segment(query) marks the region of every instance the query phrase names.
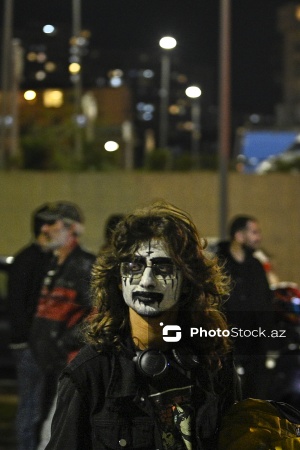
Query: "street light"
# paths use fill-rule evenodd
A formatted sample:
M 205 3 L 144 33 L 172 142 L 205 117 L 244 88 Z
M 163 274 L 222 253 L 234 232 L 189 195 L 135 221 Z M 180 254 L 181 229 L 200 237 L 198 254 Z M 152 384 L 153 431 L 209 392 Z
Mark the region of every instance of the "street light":
M 199 159 L 199 146 L 201 135 L 200 121 L 201 115 L 201 107 L 200 103 L 201 89 L 196 86 L 189 86 L 185 91 L 187 96 L 192 99 L 191 111 L 192 125 L 193 125 L 192 130 L 192 157 L 196 167 L 198 167 Z
M 176 47 L 177 44 L 176 39 L 170 36 L 166 36 L 161 38 L 159 42 L 160 47 L 164 50 L 161 57 L 161 75 L 160 98 L 160 121 L 159 144 L 160 148 L 166 148 L 168 143 L 168 108 L 169 104 L 170 66 L 170 56 L 168 51 Z
M 219 158 L 220 198 L 220 215 L 219 219 L 220 231 L 220 240 L 226 239 L 227 218 L 228 210 L 228 169 L 230 149 L 231 110 L 231 0 L 220 0 L 220 29 L 219 52 L 219 64 L 220 68 L 219 79 Z

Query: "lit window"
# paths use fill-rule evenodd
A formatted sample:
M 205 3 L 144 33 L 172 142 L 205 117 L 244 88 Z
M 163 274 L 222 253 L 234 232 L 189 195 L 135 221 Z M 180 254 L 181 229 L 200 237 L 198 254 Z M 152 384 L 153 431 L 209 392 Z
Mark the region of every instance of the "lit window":
M 59 90 L 52 90 L 48 89 L 50 90 L 45 90 L 43 94 L 43 103 L 45 107 L 50 108 L 58 108 L 62 106 L 63 102 L 63 92 Z

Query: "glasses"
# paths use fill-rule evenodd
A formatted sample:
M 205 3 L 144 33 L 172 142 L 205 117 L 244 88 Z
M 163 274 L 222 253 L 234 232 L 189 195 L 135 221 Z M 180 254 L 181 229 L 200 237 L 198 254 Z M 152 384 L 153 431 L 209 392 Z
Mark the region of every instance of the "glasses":
M 140 279 L 142 276 L 146 267 L 150 267 L 155 278 L 159 280 L 172 279 L 176 278 L 176 268 L 173 264 L 165 263 L 152 263 L 151 265 L 147 265 L 143 262 L 138 261 L 136 262 L 122 262 L 120 265 L 121 276 L 126 277 L 124 278 Z

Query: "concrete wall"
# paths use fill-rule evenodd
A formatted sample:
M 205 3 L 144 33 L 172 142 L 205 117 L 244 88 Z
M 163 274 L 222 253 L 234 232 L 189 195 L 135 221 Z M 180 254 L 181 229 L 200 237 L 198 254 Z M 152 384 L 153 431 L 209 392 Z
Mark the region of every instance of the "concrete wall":
M 218 237 L 219 225 L 219 181 L 217 173 L 203 172 L 177 173 L 141 173 L 137 172 L 81 173 L 1 172 L 0 177 L 0 211 L 1 215 L 0 256 L 13 254 L 30 240 L 30 212 L 45 201 L 68 200 L 76 202 L 84 211 L 86 218 L 86 231 L 82 241 L 85 247 L 96 253 L 103 241 L 104 224 L 108 216 L 113 213 L 126 213 L 150 200 L 164 198 L 189 212 L 204 237 Z M 256 215 L 260 221 L 263 232 L 263 246 L 274 258 L 275 266 L 281 279 L 300 283 L 300 227 L 300 175 L 271 174 L 262 176 L 231 173 L 228 180 L 229 206 L 228 217 L 242 213 Z

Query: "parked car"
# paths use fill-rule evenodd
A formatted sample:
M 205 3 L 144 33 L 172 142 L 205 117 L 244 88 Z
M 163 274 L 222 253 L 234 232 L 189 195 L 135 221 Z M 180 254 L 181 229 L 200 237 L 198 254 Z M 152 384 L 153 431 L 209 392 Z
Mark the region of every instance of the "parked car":
M 10 325 L 8 313 L 7 292 L 7 280 L 8 274 L 11 264 L 13 261 L 13 257 L 1 256 L 0 254 L 0 379 L 13 379 L 16 377 L 15 370 L 15 366 L 12 353 L 9 347 L 10 337 Z

